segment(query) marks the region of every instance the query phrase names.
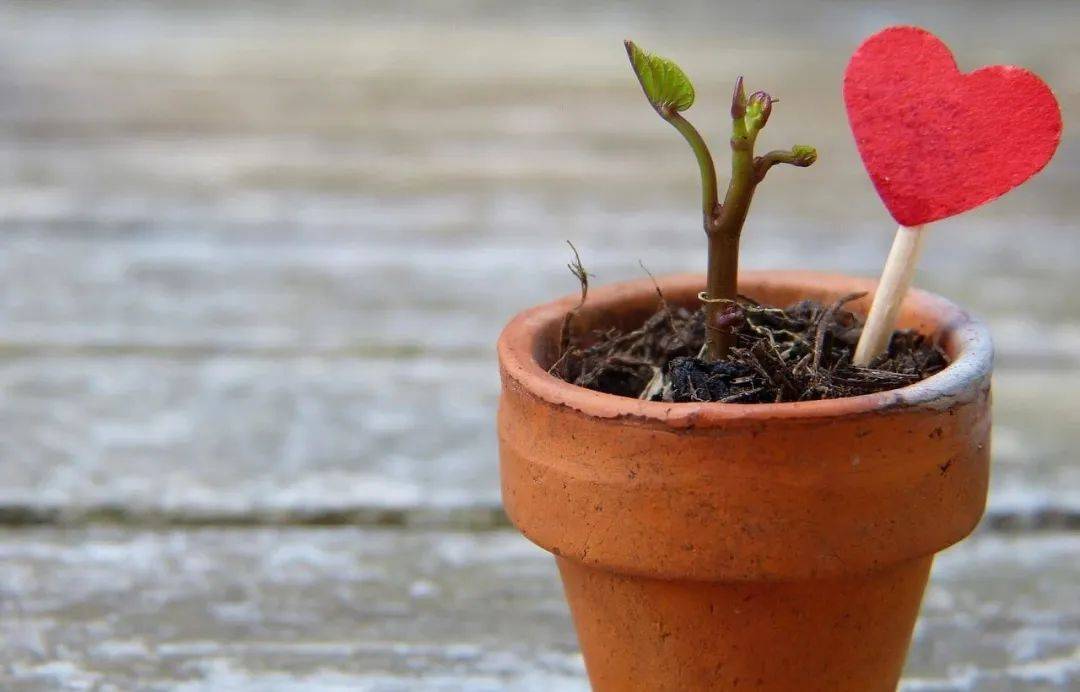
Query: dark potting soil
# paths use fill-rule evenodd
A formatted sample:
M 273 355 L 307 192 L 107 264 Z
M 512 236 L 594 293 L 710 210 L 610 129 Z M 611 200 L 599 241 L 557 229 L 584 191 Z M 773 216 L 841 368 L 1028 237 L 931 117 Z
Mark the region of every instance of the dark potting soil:
M 627 332 L 614 329 L 582 335 L 573 334 L 573 311 L 564 324 L 561 355 L 549 371 L 568 382 L 601 392 L 654 401 L 752 403 L 788 402 L 840 398 L 899 388 L 928 377 L 946 367 L 949 361 L 939 346 L 915 331 L 895 331 L 887 352 L 877 357 L 867 368 L 852 366 L 852 357 L 862 329 L 861 319 L 843 307 L 863 294 L 850 295 L 829 306 L 806 300 L 781 309 L 762 306 L 742 296 L 731 327 L 736 338 L 727 358 L 710 364 L 701 359 L 705 337 L 705 312 L 669 306 L 661 296 L 659 309 L 638 328 Z

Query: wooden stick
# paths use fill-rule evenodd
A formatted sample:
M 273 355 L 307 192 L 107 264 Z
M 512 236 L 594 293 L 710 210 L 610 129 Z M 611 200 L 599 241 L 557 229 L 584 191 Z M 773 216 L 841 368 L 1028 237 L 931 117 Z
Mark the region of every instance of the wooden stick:
M 889 254 L 861 336 L 857 345 L 853 363 L 858 366 L 867 367 L 874 358 L 887 349 L 901 304 L 911 284 L 922 247 L 924 232 L 924 225 L 911 227 L 899 226 Z

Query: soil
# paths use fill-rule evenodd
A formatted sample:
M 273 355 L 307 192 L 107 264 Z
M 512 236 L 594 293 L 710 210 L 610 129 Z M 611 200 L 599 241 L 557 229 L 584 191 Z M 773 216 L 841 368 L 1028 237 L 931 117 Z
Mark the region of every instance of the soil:
M 549 371 L 568 382 L 604 393 L 657 401 L 686 402 L 771 403 L 840 398 L 889 390 L 912 384 L 941 370 L 950 362 L 940 347 L 925 336 L 912 331 L 895 331 L 888 350 L 865 368 L 852 365 L 852 357 L 863 325 L 860 318 L 843 307 L 863 294 L 853 294 L 829 306 L 806 300 L 781 309 L 762 306 L 740 295 L 737 308 L 723 315 L 721 328 L 735 333 L 735 344 L 725 359 L 710 363 L 701 359 L 706 331 L 704 311 L 672 307 L 660 296 L 659 309 L 638 328 L 627 332 L 614 329 L 582 335 L 573 335 L 573 311 L 567 315 L 563 330 L 561 355 Z

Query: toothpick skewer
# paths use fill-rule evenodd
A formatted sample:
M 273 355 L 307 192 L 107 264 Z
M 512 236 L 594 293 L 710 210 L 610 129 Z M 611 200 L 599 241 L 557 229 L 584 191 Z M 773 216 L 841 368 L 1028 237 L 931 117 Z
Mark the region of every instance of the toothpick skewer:
M 911 227 L 899 226 L 889 254 L 853 359 L 854 365 L 867 367 L 876 356 L 886 350 L 893 332 L 900 306 L 911 284 L 922 247 L 925 225 Z

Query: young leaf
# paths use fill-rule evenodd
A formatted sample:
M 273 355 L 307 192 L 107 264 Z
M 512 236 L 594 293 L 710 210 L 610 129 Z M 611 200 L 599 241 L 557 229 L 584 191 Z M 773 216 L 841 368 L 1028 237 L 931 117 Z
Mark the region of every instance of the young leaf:
M 817 153 L 814 147 L 807 145 L 794 145 L 791 150 L 794 160 L 794 165 L 804 167 L 812 165 L 817 160 Z
M 747 129 L 757 131 L 764 127 L 771 113 L 772 107 L 774 100 L 769 94 L 763 91 L 757 91 L 750 95 L 747 101 L 745 116 Z
M 667 113 L 687 110 L 693 104 L 695 96 L 694 88 L 685 73 L 673 62 L 665 58 L 645 52 L 630 40 L 624 42 L 632 66 L 647 98 L 653 107 L 663 116 Z

